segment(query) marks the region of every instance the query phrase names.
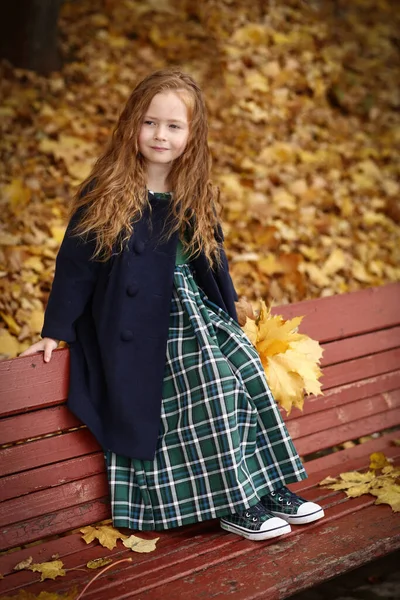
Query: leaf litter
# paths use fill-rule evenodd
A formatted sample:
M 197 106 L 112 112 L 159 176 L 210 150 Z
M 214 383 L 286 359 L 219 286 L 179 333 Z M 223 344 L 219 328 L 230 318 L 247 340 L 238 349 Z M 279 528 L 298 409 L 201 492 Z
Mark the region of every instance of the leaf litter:
M 400 166 L 397 149 L 400 139 L 400 106 L 398 49 L 396 43 L 400 14 L 385 0 L 306 2 L 255 3 L 250 0 L 180 0 L 168 2 L 107 0 L 97 12 L 89 0 L 63 2 L 59 23 L 61 50 L 68 59 L 61 70 L 46 77 L 2 63 L 0 81 L 1 151 L 5 159 L 0 167 L 0 207 L 2 215 L 0 230 L 0 356 L 14 357 L 38 338 L 54 270 L 55 257 L 65 229 L 69 201 L 76 185 L 84 178 L 109 137 L 119 111 L 137 81 L 152 70 L 175 64 L 193 74 L 205 91 L 210 121 L 210 143 L 213 156 L 213 179 L 220 186 L 225 206 L 223 214 L 227 251 L 237 292 L 255 303 L 261 298 L 268 306 L 352 291 L 399 280 L 400 212 L 398 203 Z
M 344 491 L 348 497 L 353 498 L 366 494 L 370 494 L 376 497 L 375 504 L 389 504 L 394 512 L 400 512 L 400 467 L 393 466 L 387 457 L 381 452 L 370 454 L 370 463 L 369 470 L 365 473 L 355 471 L 347 472 L 340 474 L 338 478 L 327 477 L 318 485 L 337 491 Z

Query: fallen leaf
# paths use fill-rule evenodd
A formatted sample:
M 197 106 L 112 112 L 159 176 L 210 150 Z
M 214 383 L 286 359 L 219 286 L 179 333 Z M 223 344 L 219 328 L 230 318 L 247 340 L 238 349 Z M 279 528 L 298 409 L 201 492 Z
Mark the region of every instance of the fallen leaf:
M 43 581 L 47 579 L 54 579 L 59 576 L 65 576 L 66 572 L 63 568 L 63 562 L 60 560 L 53 561 L 40 563 L 31 564 L 29 567 L 29 570 L 41 573 L 41 577 L 40 581 Z
M 16 337 L 13 337 L 8 330 L 4 329 L 0 329 L 0 355 L 5 358 L 11 358 L 17 355 L 19 352 L 20 345 Z
M 98 558 L 87 562 L 86 566 L 90 569 L 95 569 L 100 568 L 112 562 L 112 558 Z
M 28 557 L 28 558 L 20 562 L 12 568 L 15 570 L 23 570 L 29 568 L 33 561 L 33 557 L 31 556 Z
M 130 548 L 132 551 L 140 553 L 146 553 L 153 552 L 156 548 L 156 544 L 159 538 L 155 538 L 150 540 L 143 539 L 138 537 L 132 534 L 131 536 L 124 540 L 123 539 L 123 544 L 126 548 Z
M 384 467 L 391 466 L 391 464 L 384 454 L 381 452 L 375 452 L 377 453 L 372 453 L 370 456 L 370 467 L 369 465 L 370 470 L 372 470 L 383 469 Z
M 116 546 L 118 538 L 123 540 L 127 538 L 127 536 L 123 534 L 113 527 L 106 525 L 100 526 L 89 526 L 85 527 L 80 530 L 84 535 L 82 537 L 84 541 L 88 544 L 97 539 L 101 545 L 111 550 Z
M 38 595 L 28 592 L 24 590 L 20 590 L 17 595 L 13 594 L 13 596 L 1 596 L 1 600 L 75 600 L 77 596 L 77 592 L 76 587 L 67 592 L 59 594 L 55 592 L 51 592 L 41 591 Z
M 365 473 L 354 471 L 341 473 L 337 479 L 329 477 L 320 482 L 319 485 L 338 491 L 344 491 L 348 497 L 358 497 L 365 494 L 370 494 L 378 498 L 374 504 L 389 504 L 394 512 L 400 512 L 400 467 L 394 467 L 382 452 L 370 454 L 370 461 L 371 469 Z
M 375 504 L 383 504 L 381 503 L 389 504 L 394 512 L 400 512 L 400 485 L 393 484 L 390 486 L 386 486 L 382 488 L 378 489 L 374 489 L 370 491 L 371 494 L 377 497 Z

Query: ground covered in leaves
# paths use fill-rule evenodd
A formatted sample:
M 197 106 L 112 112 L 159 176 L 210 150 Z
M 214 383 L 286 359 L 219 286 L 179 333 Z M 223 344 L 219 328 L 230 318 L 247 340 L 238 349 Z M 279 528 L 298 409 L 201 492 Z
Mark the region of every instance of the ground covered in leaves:
M 214 179 L 224 193 L 226 242 L 237 292 L 253 300 L 262 297 L 269 305 L 346 292 L 400 279 L 400 234 L 399 179 L 400 109 L 399 12 L 390 0 L 326 0 L 259 2 L 250 0 L 106 0 L 97 3 L 65 1 L 60 20 L 60 42 L 65 63 L 62 71 L 47 77 L 1 65 L 0 209 L 2 222 L 0 232 L 0 355 L 13 357 L 38 338 L 52 277 L 55 257 L 63 234 L 68 205 L 75 186 L 87 175 L 95 157 L 103 148 L 123 104 L 136 82 L 154 69 L 176 64 L 196 77 L 206 93 L 210 119 L 210 142 L 214 159 Z

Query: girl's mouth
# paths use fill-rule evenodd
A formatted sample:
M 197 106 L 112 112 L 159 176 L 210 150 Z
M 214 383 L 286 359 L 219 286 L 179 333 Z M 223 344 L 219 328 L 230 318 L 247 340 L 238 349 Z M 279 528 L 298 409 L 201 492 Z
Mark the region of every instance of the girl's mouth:
M 169 149 L 162 147 L 151 147 L 153 150 L 161 152 L 163 151 L 167 151 Z

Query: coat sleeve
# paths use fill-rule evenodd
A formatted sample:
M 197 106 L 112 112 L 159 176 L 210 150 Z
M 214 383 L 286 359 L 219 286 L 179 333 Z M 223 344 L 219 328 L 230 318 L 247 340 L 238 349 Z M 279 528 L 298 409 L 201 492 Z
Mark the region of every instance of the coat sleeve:
M 227 275 L 235 302 L 239 301 L 239 298 L 234 286 L 229 270 L 229 266 L 225 251 L 223 246 L 224 242 L 224 236 L 222 228 L 220 224 L 218 224 L 215 234 L 216 239 L 220 245 L 221 255 L 220 253 L 221 259 L 221 267 L 226 274 Z
M 75 341 L 75 323 L 82 314 L 93 292 L 98 273 L 100 263 L 91 259 L 95 246 L 94 240 L 86 240 L 72 233 L 79 219 L 81 211 L 79 209 L 72 218 L 68 226 L 56 260 L 55 274 L 45 314 L 44 325 L 41 333 L 42 337 L 48 337 L 69 342 Z

